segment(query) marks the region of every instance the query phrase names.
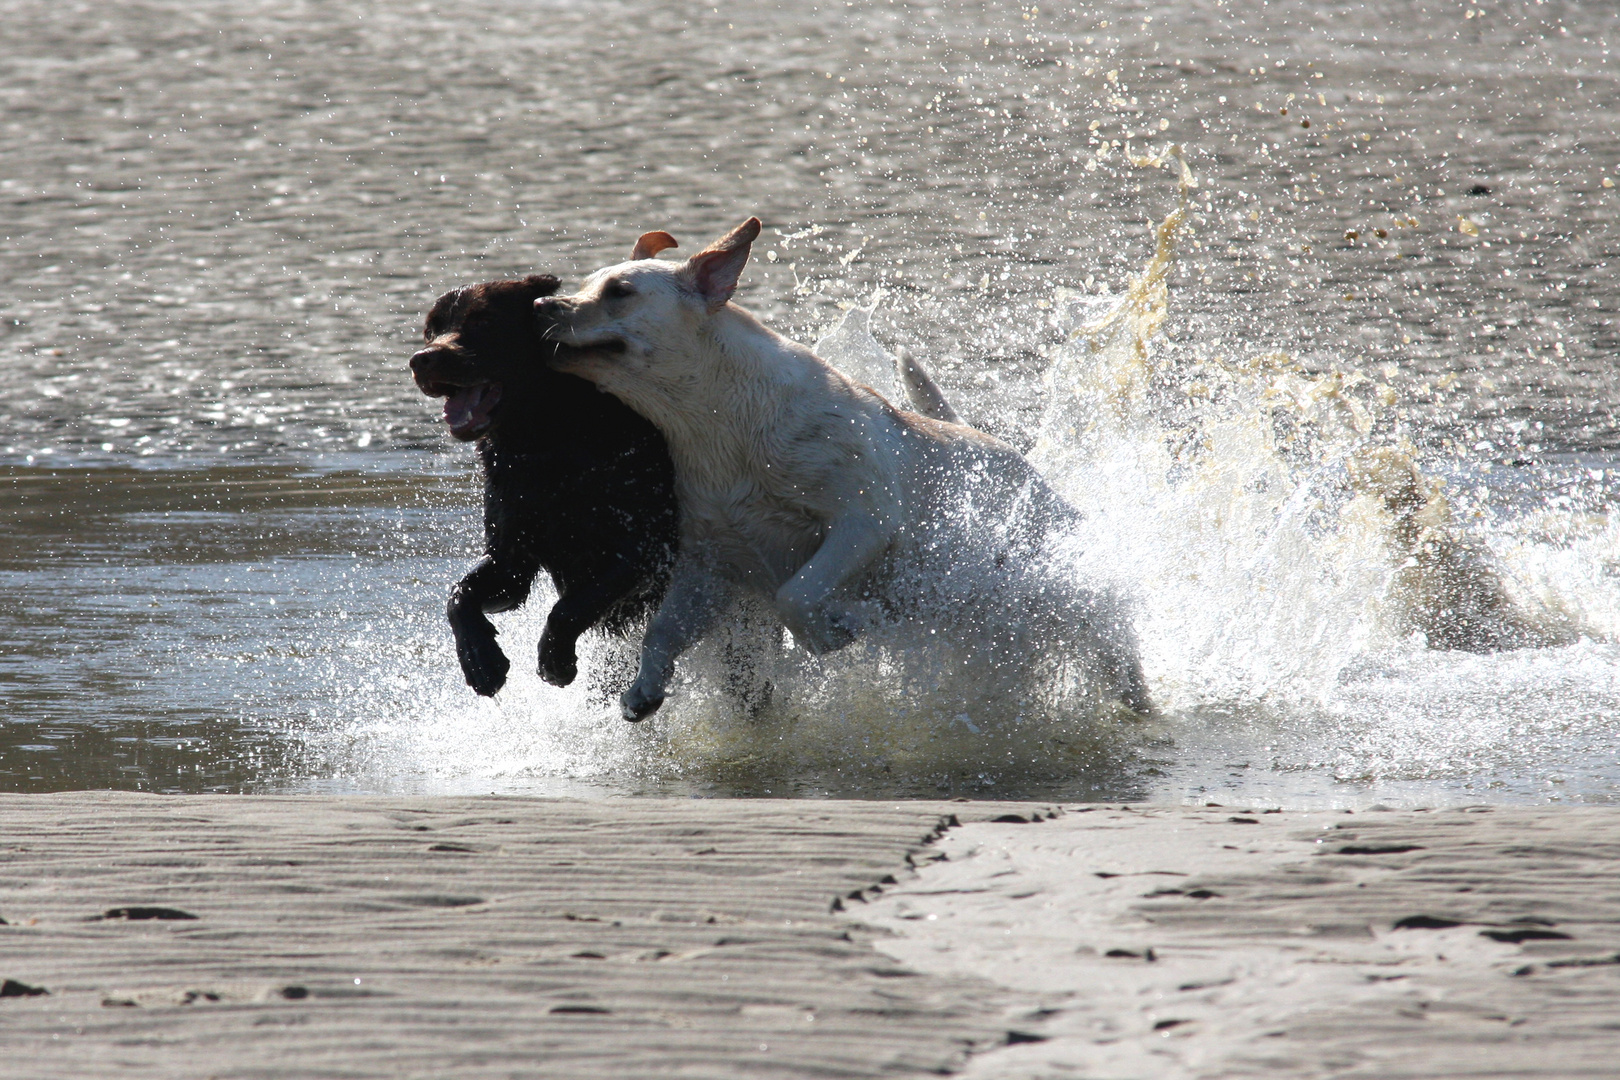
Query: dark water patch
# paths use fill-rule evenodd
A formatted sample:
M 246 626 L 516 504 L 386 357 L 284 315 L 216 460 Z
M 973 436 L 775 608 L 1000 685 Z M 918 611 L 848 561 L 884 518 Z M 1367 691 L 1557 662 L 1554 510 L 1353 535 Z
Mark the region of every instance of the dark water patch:
M 191 470 L 0 468 L 0 523 L 9 539 L 0 564 L 0 629 L 9 644 L 0 661 L 0 789 L 29 792 L 94 787 L 168 791 L 234 791 L 274 784 L 307 769 L 287 709 L 312 692 L 309 673 L 326 663 L 348 627 L 374 626 L 398 616 L 400 553 L 443 562 L 471 527 L 456 478 L 410 470 L 382 473 L 248 466 Z
M 99 916 L 92 917 L 97 921 L 146 921 L 150 920 L 171 921 L 197 920 L 198 916 L 179 909 L 160 906 L 125 906 L 109 909 Z

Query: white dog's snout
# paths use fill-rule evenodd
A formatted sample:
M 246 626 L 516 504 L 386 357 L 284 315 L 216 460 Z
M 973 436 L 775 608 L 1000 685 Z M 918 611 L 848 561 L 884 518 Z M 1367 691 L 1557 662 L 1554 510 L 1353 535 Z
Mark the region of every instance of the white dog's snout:
M 567 298 L 557 297 L 542 297 L 533 302 L 535 317 L 543 338 L 552 341 L 567 340 L 572 334 L 571 306 Z

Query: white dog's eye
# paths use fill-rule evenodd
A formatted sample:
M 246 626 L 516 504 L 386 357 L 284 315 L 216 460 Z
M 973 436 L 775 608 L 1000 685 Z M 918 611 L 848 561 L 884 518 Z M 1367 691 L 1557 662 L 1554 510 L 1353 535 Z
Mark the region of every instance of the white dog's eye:
M 634 294 L 634 290 L 621 280 L 615 279 L 606 283 L 603 288 L 603 295 L 608 298 L 624 298 Z

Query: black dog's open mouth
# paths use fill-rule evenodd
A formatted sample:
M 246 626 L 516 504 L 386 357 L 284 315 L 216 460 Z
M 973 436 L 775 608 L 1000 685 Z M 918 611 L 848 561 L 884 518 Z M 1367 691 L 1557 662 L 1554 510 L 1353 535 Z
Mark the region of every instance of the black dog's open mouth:
M 456 392 L 447 397 L 444 406 L 443 417 L 454 437 L 463 441 L 470 441 L 482 435 L 492 424 L 492 412 L 501 397 L 501 386 L 495 382 L 480 385 L 457 388 Z
M 497 383 L 484 383 L 462 386 L 432 381 L 420 382 L 421 389 L 430 396 L 444 397 L 443 419 L 456 439 L 463 441 L 472 441 L 483 435 L 493 424 L 493 411 L 501 398 L 501 386 Z

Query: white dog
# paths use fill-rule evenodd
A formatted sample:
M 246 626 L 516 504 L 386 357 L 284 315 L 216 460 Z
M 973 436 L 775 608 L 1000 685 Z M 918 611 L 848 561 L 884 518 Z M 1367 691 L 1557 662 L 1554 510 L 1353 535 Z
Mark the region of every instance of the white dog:
M 646 632 L 637 680 L 621 698 L 626 719 L 639 721 L 661 705 L 678 656 L 709 629 L 735 584 L 767 596 L 796 642 L 815 653 L 836 650 L 877 620 L 925 607 L 948 629 L 983 603 L 1004 603 L 1014 591 L 1030 601 L 1049 592 L 1023 575 L 1052 529 L 1075 515 L 1015 449 L 975 429 L 899 409 L 729 302 L 761 225 L 752 218 L 682 264 L 655 260 L 656 253 L 676 243 L 666 232 L 646 233 L 628 261 L 597 272 L 573 296 L 540 299 L 535 309 L 548 334 L 564 346 L 553 366 L 582 377 L 639 411 L 664 433 L 672 455 L 682 518 L 680 552 L 670 590 Z M 1151 709 L 1129 629 L 1119 625 L 1082 627 L 1092 659 L 1127 705 L 1142 712 Z

